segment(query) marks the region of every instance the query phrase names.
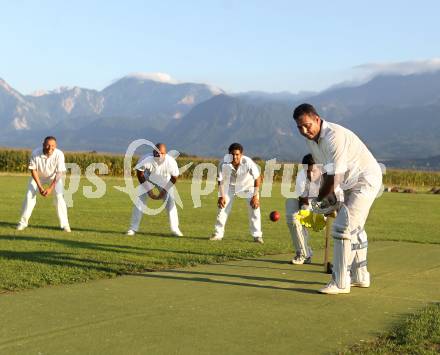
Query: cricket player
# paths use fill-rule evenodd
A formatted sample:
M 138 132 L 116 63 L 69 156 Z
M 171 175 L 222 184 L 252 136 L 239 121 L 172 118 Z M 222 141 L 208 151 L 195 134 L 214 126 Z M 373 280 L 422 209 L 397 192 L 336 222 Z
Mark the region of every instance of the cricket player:
M 308 244 L 309 236 L 307 229 L 296 217 L 300 210 L 311 210 L 311 207 L 309 203 L 309 197 L 317 196 L 316 185 L 319 189 L 319 182 L 316 184 L 311 183 L 320 177 L 320 173 L 317 169 L 315 163 L 311 154 L 306 154 L 301 161 L 304 168 L 298 171 L 297 175 L 295 192 L 298 198 L 290 198 L 286 200 L 286 220 L 287 224 L 295 251 L 295 255 L 291 262 L 291 263 L 296 265 L 305 264 L 310 264 L 313 253 L 312 250 Z
M 167 153 L 166 145 L 162 143 L 157 143 L 152 155 L 148 155 L 144 156 L 140 159 L 135 167 L 136 173 L 139 183 L 144 185 L 147 191 L 140 196 L 140 204 L 133 207 L 130 227 L 126 234 L 132 237 L 138 231 L 143 213 L 142 205 L 146 203 L 148 197 L 154 200 L 162 200 L 166 201 L 166 208 L 169 218 L 171 234 L 178 237 L 182 237 L 183 235 L 179 228 L 179 222 L 177 209 L 174 196 L 174 185 L 177 181 L 179 174 L 179 169 L 176 160 Z M 156 195 L 153 191 L 153 184 L 161 191 Z M 167 190 L 164 186 L 170 182 L 172 186 Z
M 332 280 L 318 292 L 328 294 L 350 293 L 350 286 L 365 287 L 370 287 L 370 275 L 367 269 L 367 235 L 364 228 L 370 209 L 382 186 L 382 173 L 379 164 L 365 145 L 353 132 L 339 125 L 323 120 L 311 104 L 303 104 L 294 109 L 293 117 L 300 133 L 304 137 L 316 163 L 322 165 L 324 175 L 317 199 L 312 201 L 313 210 L 318 212 L 326 209 L 332 205 L 338 206 L 338 213 L 332 228 L 332 234 L 334 241 L 333 266 Z M 343 201 L 334 202 L 335 190 L 339 186 L 343 192 Z
M 219 189 L 218 198 L 218 211 L 214 234 L 209 240 L 217 241 L 222 240 L 224 236 L 225 227 L 227 220 L 232 208 L 233 202 L 236 196 L 246 198 L 248 203 L 248 213 L 250 233 L 255 242 L 263 244 L 263 236 L 261 228 L 261 217 L 259 197 L 259 189 L 261 181 L 259 167 L 253 160 L 248 157 L 243 155 L 243 146 L 238 143 L 234 143 L 229 146 L 228 153 L 219 165 L 218 172 L 218 185 Z
M 61 150 L 57 149 L 57 143 L 56 138 L 52 136 L 48 136 L 43 140 L 42 148 L 38 148 L 33 151 L 30 160 L 28 168 L 31 173 L 31 178 L 29 182 L 24 202 L 23 201 L 22 214 L 20 220 L 17 226 L 18 231 L 24 230 L 27 226 L 33 210 L 36 204 L 36 196 L 39 191 L 41 196 L 46 197 L 53 194 L 57 213 L 61 229 L 67 232 L 71 232 L 67 212 L 67 207 L 63 195 L 64 191 L 63 184 L 63 175 L 66 171 L 64 154 Z

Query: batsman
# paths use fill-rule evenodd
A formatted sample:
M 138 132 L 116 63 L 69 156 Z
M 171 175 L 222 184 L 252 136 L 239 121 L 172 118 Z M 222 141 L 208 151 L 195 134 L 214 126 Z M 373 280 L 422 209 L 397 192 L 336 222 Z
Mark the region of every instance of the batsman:
M 323 120 L 312 105 L 304 103 L 295 108 L 293 116 L 300 134 L 306 138 L 306 142 L 315 162 L 322 165 L 323 177 L 322 183 L 317 197 L 311 201 L 313 212 L 323 214 L 330 214 L 334 209 L 338 212 L 331 231 L 334 240 L 333 267 L 332 279 L 325 287 L 319 290 L 321 294 L 343 294 L 350 293 L 351 286 L 358 287 L 370 287 L 370 275 L 367 269 L 367 234 L 364 228 L 371 206 L 381 190 L 382 184 L 382 173 L 379 164 L 363 142 L 351 131 L 339 125 Z M 335 194 L 335 190 L 343 190 L 342 194 Z

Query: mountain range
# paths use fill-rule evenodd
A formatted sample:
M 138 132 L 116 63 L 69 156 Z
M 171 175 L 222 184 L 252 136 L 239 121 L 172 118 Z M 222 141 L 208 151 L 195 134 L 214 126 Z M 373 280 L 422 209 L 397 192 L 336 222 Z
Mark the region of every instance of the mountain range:
M 350 128 L 362 138 L 378 159 L 396 162 L 405 160 L 426 159 L 440 155 L 440 71 L 406 75 L 379 75 L 365 83 L 354 85 L 339 85 L 318 93 L 304 92 L 297 94 L 286 92 L 277 93 L 253 92 L 231 94 L 206 84 L 178 83 L 140 74 L 129 75 L 118 80 L 100 91 L 76 87 L 64 87 L 48 92 L 42 91 L 29 95 L 22 95 L 5 81 L 0 78 L 0 146 L 24 147 L 31 148 L 39 145 L 43 136 L 54 135 L 58 138 L 60 147 L 65 150 L 102 151 L 123 153 L 132 140 L 139 138 L 165 142 L 173 149 L 190 154 L 215 157 L 222 156 L 230 143 L 237 141 L 243 143 L 246 155 L 283 160 L 298 160 L 306 151 L 304 140 L 298 133 L 292 119 L 293 108 L 301 102 L 313 103 L 323 118 Z

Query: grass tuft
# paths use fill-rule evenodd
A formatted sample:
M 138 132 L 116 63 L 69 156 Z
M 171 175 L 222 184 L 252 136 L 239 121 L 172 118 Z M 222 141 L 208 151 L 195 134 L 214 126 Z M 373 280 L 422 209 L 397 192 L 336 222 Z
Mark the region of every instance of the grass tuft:
M 403 321 L 396 325 L 388 332 L 371 341 L 355 345 L 339 353 L 345 355 L 363 354 L 367 355 L 390 354 L 415 354 L 432 355 L 440 353 L 440 303 L 435 303 L 428 306 L 417 313 L 411 314 Z

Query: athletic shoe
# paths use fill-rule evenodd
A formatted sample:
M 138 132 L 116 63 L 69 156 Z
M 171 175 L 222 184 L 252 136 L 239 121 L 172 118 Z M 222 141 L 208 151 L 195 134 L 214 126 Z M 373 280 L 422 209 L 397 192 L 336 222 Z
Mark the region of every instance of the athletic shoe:
M 264 241 L 262 237 L 254 237 L 254 242 L 262 244 L 264 244 Z
M 134 236 L 136 232 L 133 230 L 131 229 L 127 231 L 126 235 L 129 236 Z
M 370 287 L 370 279 L 369 274 L 365 281 L 362 281 L 362 282 L 351 280 L 351 286 L 355 287 L 366 288 Z
M 25 229 L 27 226 L 20 223 L 19 223 L 16 228 L 17 231 L 21 231 Z
M 183 237 L 183 233 L 179 230 L 175 230 L 177 231 L 173 231 L 170 233 L 174 236 L 179 237 Z
M 343 289 L 339 288 L 333 280 L 331 280 L 326 286 L 318 291 L 319 293 L 326 294 L 336 295 L 337 294 L 346 294 L 350 293 L 350 286 L 347 287 Z
M 311 257 L 306 258 L 302 255 L 296 255 L 290 262 L 291 264 L 298 265 L 307 264 L 311 264 L 312 260 L 311 261 Z
M 220 241 L 224 238 L 223 237 L 216 235 L 212 235 L 209 239 L 209 240 L 214 241 Z
M 352 282 L 351 285 L 353 287 L 365 288 L 369 288 L 370 286 L 370 282 L 368 281 L 364 282 Z
M 69 226 L 65 226 L 67 227 L 62 228 L 64 232 L 70 233 L 71 232 L 71 228 Z

